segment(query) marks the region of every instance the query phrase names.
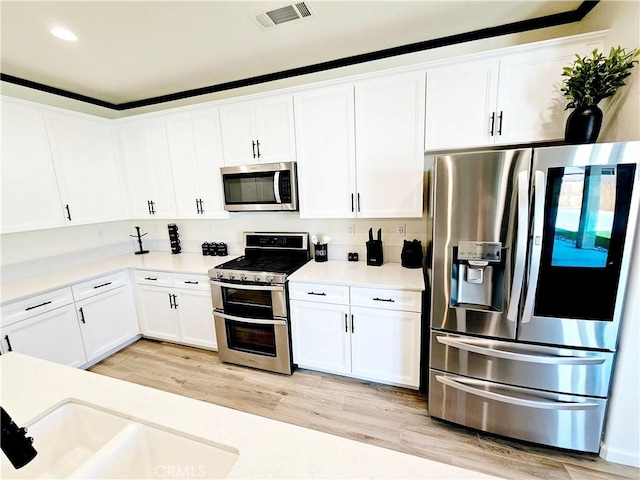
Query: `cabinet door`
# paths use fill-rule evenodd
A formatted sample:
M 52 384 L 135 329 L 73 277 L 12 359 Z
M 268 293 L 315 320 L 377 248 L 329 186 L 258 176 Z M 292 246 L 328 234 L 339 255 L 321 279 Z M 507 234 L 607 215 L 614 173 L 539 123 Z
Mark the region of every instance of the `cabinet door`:
M 224 162 L 225 166 L 243 165 L 258 162 L 257 153 L 255 149 L 255 138 L 253 126 L 253 121 L 252 106 L 251 102 L 240 102 L 221 106 L 219 109 L 222 141 Z
M 503 57 L 500 62 L 498 101 L 496 111 L 502 116 L 501 129 L 497 130 L 496 143 L 517 143 L 548 140 L 564 140 L 565 118 L 565 101 L 560 90 L 563 78 L 561 74 L 563 67 L 570 65 L 575 58 L 575 54 L 587 54 L 585 45 L 568 44 L 570 45 L 556 45 L 541 49 L 537 49 Z
M 208 288 L 204 290 L 175 289 L 177 308 L 176 310 L 179 318 L 182 342 L 192 345 L 217 350 L 217 343 L 214 323 L 212 302 L 210 290 Z
M 171 167 L 164 118 L 158 117 L 124 121 L 118 125 L 122 162 L 121 169 L 125 178 L 125 190 L 130 218 L 176 218 L 176 210 Z
M 63 205 L 65 209 L 67 225 L 72 225 L 120 220 L 125 217 L 124 203 L 111 124 L 109 120 L 93 119 L 69 114 L 45 113 L 45 117 L 49 141 L 56 171 Z
M 381 382 L 417 388 L 419 387 L 420 360 L 420 314 L 412 312 L 385 310 L 362 307 L 350 307 L 353 318 L 352 349 L 352 372 L 354 376 Z
M 3 328 L 1 332 L 3 347 L 4 351 L 13 351 L 74 367 L 79 367 L 87 363 L 78 321 L 74 305 L 70 304 L 66 306 L 32 317 Z
M 283 162 L 296 160 L 293 99 L 292 95 L 281 95 L 268 97 L 254 102 L 255 131 L 256 141 L 260 143 L 256 145 L 258 162 Z
M 76 303 L 84 347 L 88 362 L 114 349 L 139 334 L 139 329 L 131 293 L 128 287 L 123 286 L 94 296 Z
M 191 114 L 198 175 L 199 196 L 201 203 L 202 216 L 206 218 L 229 218 L 229 213 L 224 208 L 224 201 L 220 170 L 220 167 L 224 166 L 218 109 L 208 108 L 196 111 Z
M 169 288 L 156 287 L 147 285 L 137 285 L 138 293 L 138 312 L 142 333 L 147 336 L 159 339 L 180 342 L 180 333 L 176 311 L 173 307 L 174 301 L 172 295 L 174 294 L 173 289 Z
M 357 204 L 358 216 L 366 218 L 422 217 L 424 158 L 424 73 L 410 73 L 356 83 L 355 90 L 356 140 Z
M 340 374 L 350 374 L 351 367 L 350 324 L 348 314 L 349 306 L 300 301 L 290 301 L 293 358 L 299 367 Z
M 356 193 L 355 176 L 355 130 L 353 85 L 319 89 L 294 95 L 296 142 L 299 186 L 300 218 L 351 218 L 355 216 L 355 197 Z
M 1 200 L 1 217 L 2 233 L 6 233 L 64 226 L 64 219 L 53 162 L 50 153 L 47 135 L 42 112 L 35 108 L 2 99 L 2 139 L 1 144 L 2 170 L 0 190 Z
M 499 62 L 497 59 L 466 61 L 461 63 L 427 69 L 426 98 L 425 150 L 489 145 L 495 143 L 492 131 L 496 132 L 497 121 L 495 111 L 498 83 Z

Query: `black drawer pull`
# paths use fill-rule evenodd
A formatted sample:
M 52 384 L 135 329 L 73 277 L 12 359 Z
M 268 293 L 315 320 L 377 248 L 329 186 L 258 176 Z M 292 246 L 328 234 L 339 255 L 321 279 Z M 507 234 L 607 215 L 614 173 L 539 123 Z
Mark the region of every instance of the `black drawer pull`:
M 52 301 L 49 301 L 36 305 L 25 308 L 25 311 L 27 311 L 41 307 L 52 303 Z
M 10 352 L 13 351 L 12 348 L 8 335 L 5 335 L 5 339 L 8 347 L 8 351 Z
M 156 277 L 146 277 L 143 279 L 152 281 L 156 281 L 159 279 Z
M 94 286 L 93 285 L 93 289 L 96 289 L 104 287 L 109 285 L 113 283 L 111 282 L 106 282 L 106 283 Z
M 84 324 L 86 323 L 84 315 L 83 309 L 82 307 L 78 310 L 80 314 L 80 321 Z
M 200 283 L 197 281 L 186 281 L 183 283 L 188 284 L 193 284 L 195 285 Z
M 395 302 L 395 300 L 390 298 L 388 299 L 383 299 L 376 297 L 372 299 L 375 301 L 391 302 Z
M 307 294 L 311 295 L 322 296 L 326 296 L 326 293 L 322 292 L 319 292 L 321 293 L 310 291 L 312 292 L 307 292 Z

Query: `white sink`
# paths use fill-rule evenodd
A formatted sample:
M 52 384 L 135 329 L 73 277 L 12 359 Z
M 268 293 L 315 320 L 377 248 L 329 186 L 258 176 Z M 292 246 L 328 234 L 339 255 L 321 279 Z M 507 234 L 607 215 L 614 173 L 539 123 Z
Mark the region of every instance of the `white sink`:
M 75 400 L 67 400 L 44 413 L 25 425 L 28 429 L 28 435 L 34 437 L 34 446 L 38 453 L 34 460 L 20 470 L 15 470 L 6 457 L 2 456 L 0 478 L 23 478 L 27 479 L 44 478 L 125 478 L 138 479 L 161 478 L 225 478 L 237 460 L 239 454 L 236 449 L 185 434 L 180 432 L 127 417 L 116 412 Z

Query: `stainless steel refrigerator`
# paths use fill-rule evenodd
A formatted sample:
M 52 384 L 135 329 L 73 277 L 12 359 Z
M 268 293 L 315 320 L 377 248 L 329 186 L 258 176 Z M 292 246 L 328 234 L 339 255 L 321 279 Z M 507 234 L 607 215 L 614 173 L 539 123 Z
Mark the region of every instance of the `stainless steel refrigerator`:
M 614 363 L 640 194 L 640 141 L 439 155 L 435 158 L 433 193 L 433 238 L 431 318 L 428 407 L 431 416 L 500 435 L 572 450 L 598 452 Z

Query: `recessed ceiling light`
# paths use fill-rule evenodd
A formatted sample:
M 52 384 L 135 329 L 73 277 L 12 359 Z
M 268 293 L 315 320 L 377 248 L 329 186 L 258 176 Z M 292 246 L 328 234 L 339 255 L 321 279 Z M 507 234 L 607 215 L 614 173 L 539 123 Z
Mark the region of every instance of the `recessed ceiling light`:
M 51 34 L 60 39 L 68 41 L 77 41 L 78 38 L 74 33 L 67 29 L 63 28 L 52 28 L 50 31 Z

